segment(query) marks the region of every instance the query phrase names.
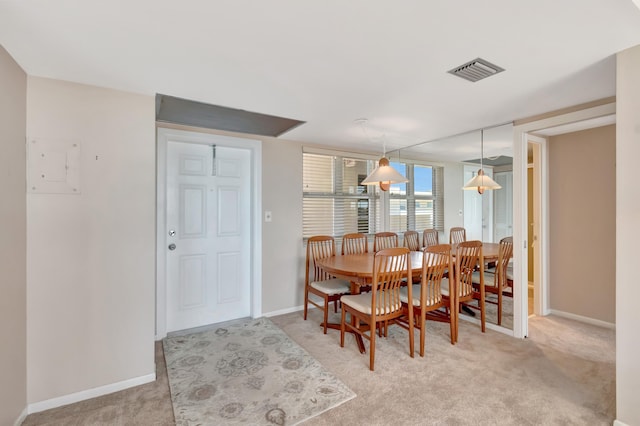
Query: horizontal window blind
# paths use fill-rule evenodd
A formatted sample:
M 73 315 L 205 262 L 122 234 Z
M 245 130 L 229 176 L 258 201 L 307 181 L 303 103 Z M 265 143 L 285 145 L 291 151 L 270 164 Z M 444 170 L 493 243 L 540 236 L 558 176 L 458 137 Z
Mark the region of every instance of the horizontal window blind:
M 303 237 L 307 238 L 314 235 L 328 235 L 339 237 L 346 233 L 359 232 L 370 234 L 377 232 L 380 222 L 380 198 L 374 187 L 361 185 L 361 182 L 373 168 L 373 162 L 369 160 L 340 156 L 308 153 L 303 153 Z
M 389 192 L 388 203 L 384 205 L 378 187 L 361 185 L 362 180 L 371 172 L 376 165 L 374 161 L 354 156 L 303 152 L 303 237 L 308 238 L 315 235 L 331 235 L 339 239 L 343 234 L 358 232 L 371 235 L 382 230 L 381 221 L 384 212 L 389 218 L 390 231 L 401 233 L 410 229 L 421 231 L 428 228 L 444 231 L 443 167 L 404 162 L 392 163 L 393 167 L 408 178 L 410 182 L 399 184 L 392 184 Z

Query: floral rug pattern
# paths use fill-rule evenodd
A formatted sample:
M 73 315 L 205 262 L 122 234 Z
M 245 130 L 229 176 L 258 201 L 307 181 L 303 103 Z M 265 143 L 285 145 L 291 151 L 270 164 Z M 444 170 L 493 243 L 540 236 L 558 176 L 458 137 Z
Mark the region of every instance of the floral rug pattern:
M 210 329 L 189 334 L 167 337 L 163 342 L 176 425 L 232 425 L 236 424 L 265 425 L 289 425 L 296 424 L 346 402 L 356 395 L 339 380 L 325 369 L 313 358 L 267 318 L 245 319 L 220 324 Z

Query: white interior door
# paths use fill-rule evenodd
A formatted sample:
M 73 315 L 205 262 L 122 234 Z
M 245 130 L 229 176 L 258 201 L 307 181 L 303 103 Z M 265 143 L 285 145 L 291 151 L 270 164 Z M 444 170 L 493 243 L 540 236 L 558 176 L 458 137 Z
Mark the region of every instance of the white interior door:
M 168 142 L 167 150 L 166 227 L 167 256 L 166 263 L 166 282 L 167 332 L 196 327 L 251 315 L 250 217 L 251 205 L 251 155 L 249 150 L 180 142 Z

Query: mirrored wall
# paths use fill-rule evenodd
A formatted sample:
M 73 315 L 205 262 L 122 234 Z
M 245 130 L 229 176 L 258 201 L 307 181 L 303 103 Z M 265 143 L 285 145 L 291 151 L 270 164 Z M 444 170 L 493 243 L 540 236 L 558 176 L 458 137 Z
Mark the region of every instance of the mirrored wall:
M 429 187 L 443 192 L 442 221 L 439 234 L 440 242 L 449 242 L 449 232 L 452 227 L 465 227 L 467 240 L 480 240 L 488 244 L 492 243 L 497 245 L 503 238 L 512 236 L 513 228 L 513 126 L 508 124 L 470 132 L 452 137 L 431 141 L 388 153 L 389 160 L 395 164 L 412 161 L 439 168 L 442 173 L 442 185 L 437 187 L 428 182 Z M 482 171 L 500 185 L 501 189 L 485 191 L 482 195 L 475 190 L 463 190 L 463 185 L 478 173 L 482 165 Z M 513 297 L 503 296 L 501 326 L 513 330 Z M 497 294 L 487 293 L 487 321 L 498 326 L 497 303 Z M 479 318 L 479 311 L 472 309 L 461 314 Z M 486 264 L 488 270 L 495 270 L 493 261 Z M 487 274 L 487 279 L 492 279 L 492 275 Z

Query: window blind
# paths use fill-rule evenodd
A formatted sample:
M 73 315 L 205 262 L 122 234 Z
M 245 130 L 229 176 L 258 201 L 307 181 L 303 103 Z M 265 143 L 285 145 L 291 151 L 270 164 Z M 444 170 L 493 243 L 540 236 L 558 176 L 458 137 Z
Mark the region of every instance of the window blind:
M 303 237 L 307 238 L 314 235 L 330 235 L 338 238 L 347 233 L 360 232 L 370 235 L 378 231 L 380 223 L 380 198 L 375 187 L 360 185 L 361 181 L 369 174 L 373 167 L 373 161 L 369 160 L 343 156 L 308 153 L 303 153 Z
M 362 180 L 376 167 L 374 161 L 349 155 L 335 155 L 303 152 L 303 237 L 308 238 L 314 235 L 330 235 L 338 238 L 347 233 L 359 232 L 371 235 L 382 230 L 381 221 L 383 210 L 389 217 L 390 230 L 394 232 L 403 232 L 409 229 L 421 231 L 428 228 L 444 231 L 443 167 L 408 162 L 391 163 L 393 167 L 408 178 L 410 182 L 390 185 L 388 201 L 384 205 L 378 187 L 361 185 Z

